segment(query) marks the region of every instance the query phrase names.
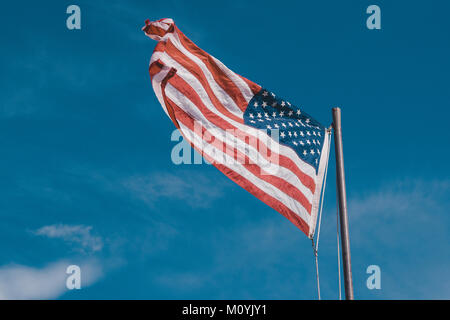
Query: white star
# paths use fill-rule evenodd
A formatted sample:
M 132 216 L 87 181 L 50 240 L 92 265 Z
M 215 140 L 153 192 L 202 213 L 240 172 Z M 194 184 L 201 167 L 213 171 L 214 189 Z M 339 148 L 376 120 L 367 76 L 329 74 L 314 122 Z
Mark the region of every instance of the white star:
M 304 142 L 300 140 L 299 143 L 303 146 L 304 146 Z
M 267 105 L 267 102 L 265 101 L 263 101 L 262 106 L 264 109 Z
M 294 136 L 297 137 L 298 136 L 296 131 L 295 133 L 294 131 Z
M 254 117 L 255 116 L 251 113 L 250 112 L 249 117 L 253 119 Z
M 272 104 L 272 107 L 276 107 L 277 105 L 276 101 L 275 103 L 274 101 Z
M 279 125 L 275 123 L 274 126 L 277 128 L 279 128 Z
M 293 115 L 293 111 L 289 111 L 288 115 L 291 116 Z
M 264 113 L 264 115 L 266 118 L 269 117 L 268 113 Z
M 291 131 L 288 131 L 288 134 L 291 138 L 292 136 L 292 135 Z
M 300 110 L 297 110 L 296 114 L 299 115 L 301 114 Z
M 272 114 L 272 118 L 273 116 L 275 119 L 276 115 L 276 112 L 273 112 Z
M 262 117 L 261 113 L 257 113 L 257 117 L 260 118 Z
M 287 124 L 291 127 L 293 127 L 292 123 L 290 122 Z
M 313 156 L 315 153 L 313 149 L 311 149 L 310 152 Z
M 281 123 L 281 124 L 285 129 L 287 127 L 285 123 Z
M 270 94 L 274 97 L 275 97 L 275 94 L 273 93 Z
M 269 95 L 268 94 L 267 90 L 266 92 L 265 90 L 262 95 L 265 96 Z
M 298 145 L 297 142 L 294 141 L 293 144 L 297 146 Z
M 284 132 L 281 132 L 280 135 L 283 139 L 285 136 Z
M 282 105 L 284 108 L 285 104 L 285 101 L 282 101 L 281 103 L 281 107 Z
M 321 150 L 317 149 L 317 152 L 320 156 L 320 151 Z
M 256 100 L 254 103 L 254 107 L 258 107 L 258 102 Z
M 273 128 L 269 125 L 267 125 L 267 129 L 271 129 Z
M 284 115 L 284 111 L 281 111 L 280 113 L 280 117 L 283 117 Z
M 306 157 L 307 154 L 307 151 L 305 149 L 303 153 Z
M 312 136 L 311 135 L 309 131 L 306 131 L 306 133 L 308 136 Z
M 306 142 L 308 145 L 312 145 L 311 144 L 310 140 L 306 140 Z
M 300 131 L 300 134 L 303 138 L 304 136 L 304 135 L 303 131 Z

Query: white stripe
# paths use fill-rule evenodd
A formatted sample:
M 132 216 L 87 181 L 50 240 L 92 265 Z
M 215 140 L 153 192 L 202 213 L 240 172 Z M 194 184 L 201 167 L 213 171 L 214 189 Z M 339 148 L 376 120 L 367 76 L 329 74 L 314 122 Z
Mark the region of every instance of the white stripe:
M 219 135 L 218 138 L 219 138 L 230 146 L 236 146 L 239 151 L 249 157 L 252 162 L 263 168 L 270 166 L 270 162 L 262 156 L 258 157 L 259 151 L 249 144 L 247 144 L 237 137 L 227 133 L 227 132 L 213 124 L 204 116 L 195 104 L 175 88 L 168 83 L 165 90 L 167 97 L 171 100 L 188 114 L 195 120 L 201 122 L 205 128 L 214 128 Z M 276 176 L 288 182 L 299 190 L 306 198 L 311 205 L 312 203 L 313 194 L 310 189 L 306 188 L 301 182 L 299 178 L 289 170 L 281 166 L 278 166 L 278 171 Z M 248 129 L 246 133 L 251 134 L 257 137 L 258 131 L 257 129 L 251 128 L 253 132 L 248 132 Z
M 241 112 L 241 110 L 234 102 L 229 96 L 215 81 L 212 75 L 209 70 L 203 62 L 203 61 L 194 55 L 186 48 L 182 44 L 179 38 L 178 32 L 174 34 L 166 34 L 161 38 L 165 40 L 170 39 L 174 45 L 194 62 L 199 66 L 204 73 L 208 82 L 209 82 L 212 89 L 219 91 L 214 93 L 218 98 L 223 93 L 231 100 L 233 108 L 236 108 L 236 112 Z M 237 87 L 238 87 L 247 103 L 251 100 L 254 95 L 252 91 L 244 80 L 231 70 L 226 67 L 221 61 L 211 55 L 209 55 L 216 63 L 217 65 Z M 153 25 L 161 28 L 165 30 L 169 29 L 170 24 L 174 24 L 172 19 L 165 19 L 160 22 L 152 22 Z
M 221 88 L 214 79 L 213 75 L 211 73 L 204 63 L 198 57 L 194 55 L 182 45 L 177 34 L 170 33 L 168 39 L 171 40 L 172 44 L 187 57 L 195 63 L 202 71 L 206 79 L 214 94 L 218 99 L 218 100 L 223 102 L 226 101 L 227 106 L 230 112 L 242 115 L 242 111 L 236 104 L 226 91 Z
M 231 70 L 226 67 L 221 61 L 214 57 L 210 55 L 216 63 L 221 70 L 227 75 L 240 90 L 242 94 L 247 102 L 247 103 L 251 100 L 254 95 L 252 91 L 244 80 Z
M 169 24 L 162 22 L 153 22 L 150 24 L 156 27 L 158 27 L 164 30 L 168 30 L 170 26 Z
M 150 63 L 159 59 L 164 62 L 164 64 L 171 66 L 177 69 L 177 74 L 180 74 L 180 71 L 187 75 L 188 80 L 184 79 L 187 81 L 194 81 L 198 82 L 200 86 L 204 89 L 201 83 L 196 77 L 180 64 L 166 53 L 167 52 L 158 51 L 154 52 L 151 58 Z M 239 118 L 243 117 L 243 111 L 236 106 L 237 109 L 233 110 L 229 108 L 228 102 L 221 100 L 216 94 L 216 97 L 222 104 L 225 103 L 227 107 L 225 108 L 232 114 Z M 204 92 L 205 98 L 207 97 L 209 100 L 209 97 L 205 89 Z M 229 98 L 231 102 L 235 102 Z M 222 92 L 226 92 L 221 89 Z
M 192 138 L 191 142 L 216 162 L 239 174 L 264 192 L 282 203 L 296 214 L 309 226 L 310 224 L 310 216 L 300 203 L 283 192 L 271 184 L 259 178 L 240 164 L 235 162 L 233 163 L 229 156 L 216 148 L 213 152 L 210 148 L 206 148 L 207 143 L 200 138 L 192 131 L 181 123 L 180 124 L 180 128 L 187 138 Z
M 312 201 L 311 218 L 310 232 L 309 236 L 311 239 L 314 235 L 316 225 L 319 206 L 323 180 L 325 171 L 326 163 L 328 159 L 329 149 L 329 134 L 325 132 L 325 134 L 321 152 L 321 156 L 319 166 L 316 182 L 316 187 L 313 199 Z
M 162 95 L 161 83 L 164 78 L 170 70 L 170 67 L 164 66 L 163 67 L 157 74 L 155 74 L 152 78 L 152 84 L 155 94 L 163 108 L 164 111 L 170 119 L 170 117 Z

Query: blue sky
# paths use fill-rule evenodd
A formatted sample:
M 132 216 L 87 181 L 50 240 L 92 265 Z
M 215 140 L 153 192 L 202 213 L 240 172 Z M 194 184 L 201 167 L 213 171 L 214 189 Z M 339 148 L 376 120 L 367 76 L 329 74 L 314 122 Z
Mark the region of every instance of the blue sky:
M 450 181 L 448 140 L 450 52 L 448 17 L 450 5 L 443 1 L 276 1 L 216 1 L 79 1 L 74 2 L 12 3 L 2 5 L 0 99 L 0 221 L 0 298 L 121 299 L 316 299 L 314 264 L 310 240 L 289 221 L 231 182 L 210 165 L 173 165 L 169 155 L 175 143 L 169 139 L 174 127 L 161 108 L 151 88 L 147 67 L 155 43 L 140 31 L 145 19 L 173 18 L 180 29 L 197 44 L 238 73 L 303 106 L 307 112 L 326 125 L 331 123 L 331 107 L 342 107 L 345 159 L 355 297 L 362 299 L 415 299 L 450 298 L 450 216 Z M 322 294 L 325 299 L 337 299 L 336 224 L 334 159 L 331 155 L 319 252 Z M 65 289 L 65 268 L 72 263 L 82 267 L 82 290 Z M 66 29 L 66 7 L 72 3 L 81 6 L 82 29 L 73 31 Z M 382 30 L 367 30 L 365 9 L 372 4 L 381 6 Z M 366 267 L 373 264 L 381 266 L 381 290 L 366 289 Z

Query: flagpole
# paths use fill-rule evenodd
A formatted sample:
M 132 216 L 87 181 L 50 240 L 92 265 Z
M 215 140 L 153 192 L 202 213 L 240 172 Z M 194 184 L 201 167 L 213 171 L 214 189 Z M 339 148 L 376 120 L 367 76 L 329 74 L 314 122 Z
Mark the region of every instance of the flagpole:
M 332 110 L 334 134 L 337 181 L 339 208 L 342 254 L 344 273 L 345 296 L 347 300 L 354 300 L 352 277 L 351 263 L 350 246 L 348 226 L 347 204 L 346 199 L 345 174 L 344 171 L 343 146 L 342 140 L 341 119 L 341 112 L 340 108 L 333 108 Z

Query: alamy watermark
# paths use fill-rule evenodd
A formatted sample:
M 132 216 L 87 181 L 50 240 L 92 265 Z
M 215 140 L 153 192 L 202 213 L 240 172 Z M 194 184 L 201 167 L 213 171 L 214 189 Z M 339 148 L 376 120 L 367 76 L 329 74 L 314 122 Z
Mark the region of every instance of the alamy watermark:
M 66 13 L 71 15 L 67 17 L 66 21 L 66 25 L 69 30 L 72 30 L 77 29 L 77 30 L 81 29 L 81 10 L 79 6 L 75 5 L 69 5 L 66 10 Z
M 377 265 L 371 265 L 367 267 L 366 272 L 366 273 L 371 275 L 367 278 L 366 285 L 369 290 L 377 289 L 380 290 L 381 288 L 381 270 L 379 266 Z
M 186 129 L 182 129 L 183 134 L 178 130 L 174 130 L 171 136 L 171 141 L 179 142 L 173 148 L 171 154 L 171 159 L 174 164 L 213 164 L 234 165 L 238 164 L 243 165 L 258 165 L 261 174 L 272 174 L 276 173 L 279 167 L 279 129 L 270 130 L 250 129 L 244 131 L 237 129 L 231 129 L 223 130 L 213 126 L 209 127 L 203 126 L 201 122 L 195 121 L 193 131 Z M 193 143 L 197 152 L 193 152 L 191 145 L 188 141 Z
M 76 289 L 81 289 L 81 268 L 77 265 L 69 265 L 66 270 L 66 274 L 70 275 L 66 278 L 66 285 L 67 289 L 71 290 Z
M 377 30 L 381 29 L 381 10 L 379 6 L 375 5 L 371 5 L 367 8 L 366 13 L 371 15 L 366 19 L 366 25 L 369 30 L 372 30 L 377 29 Z

